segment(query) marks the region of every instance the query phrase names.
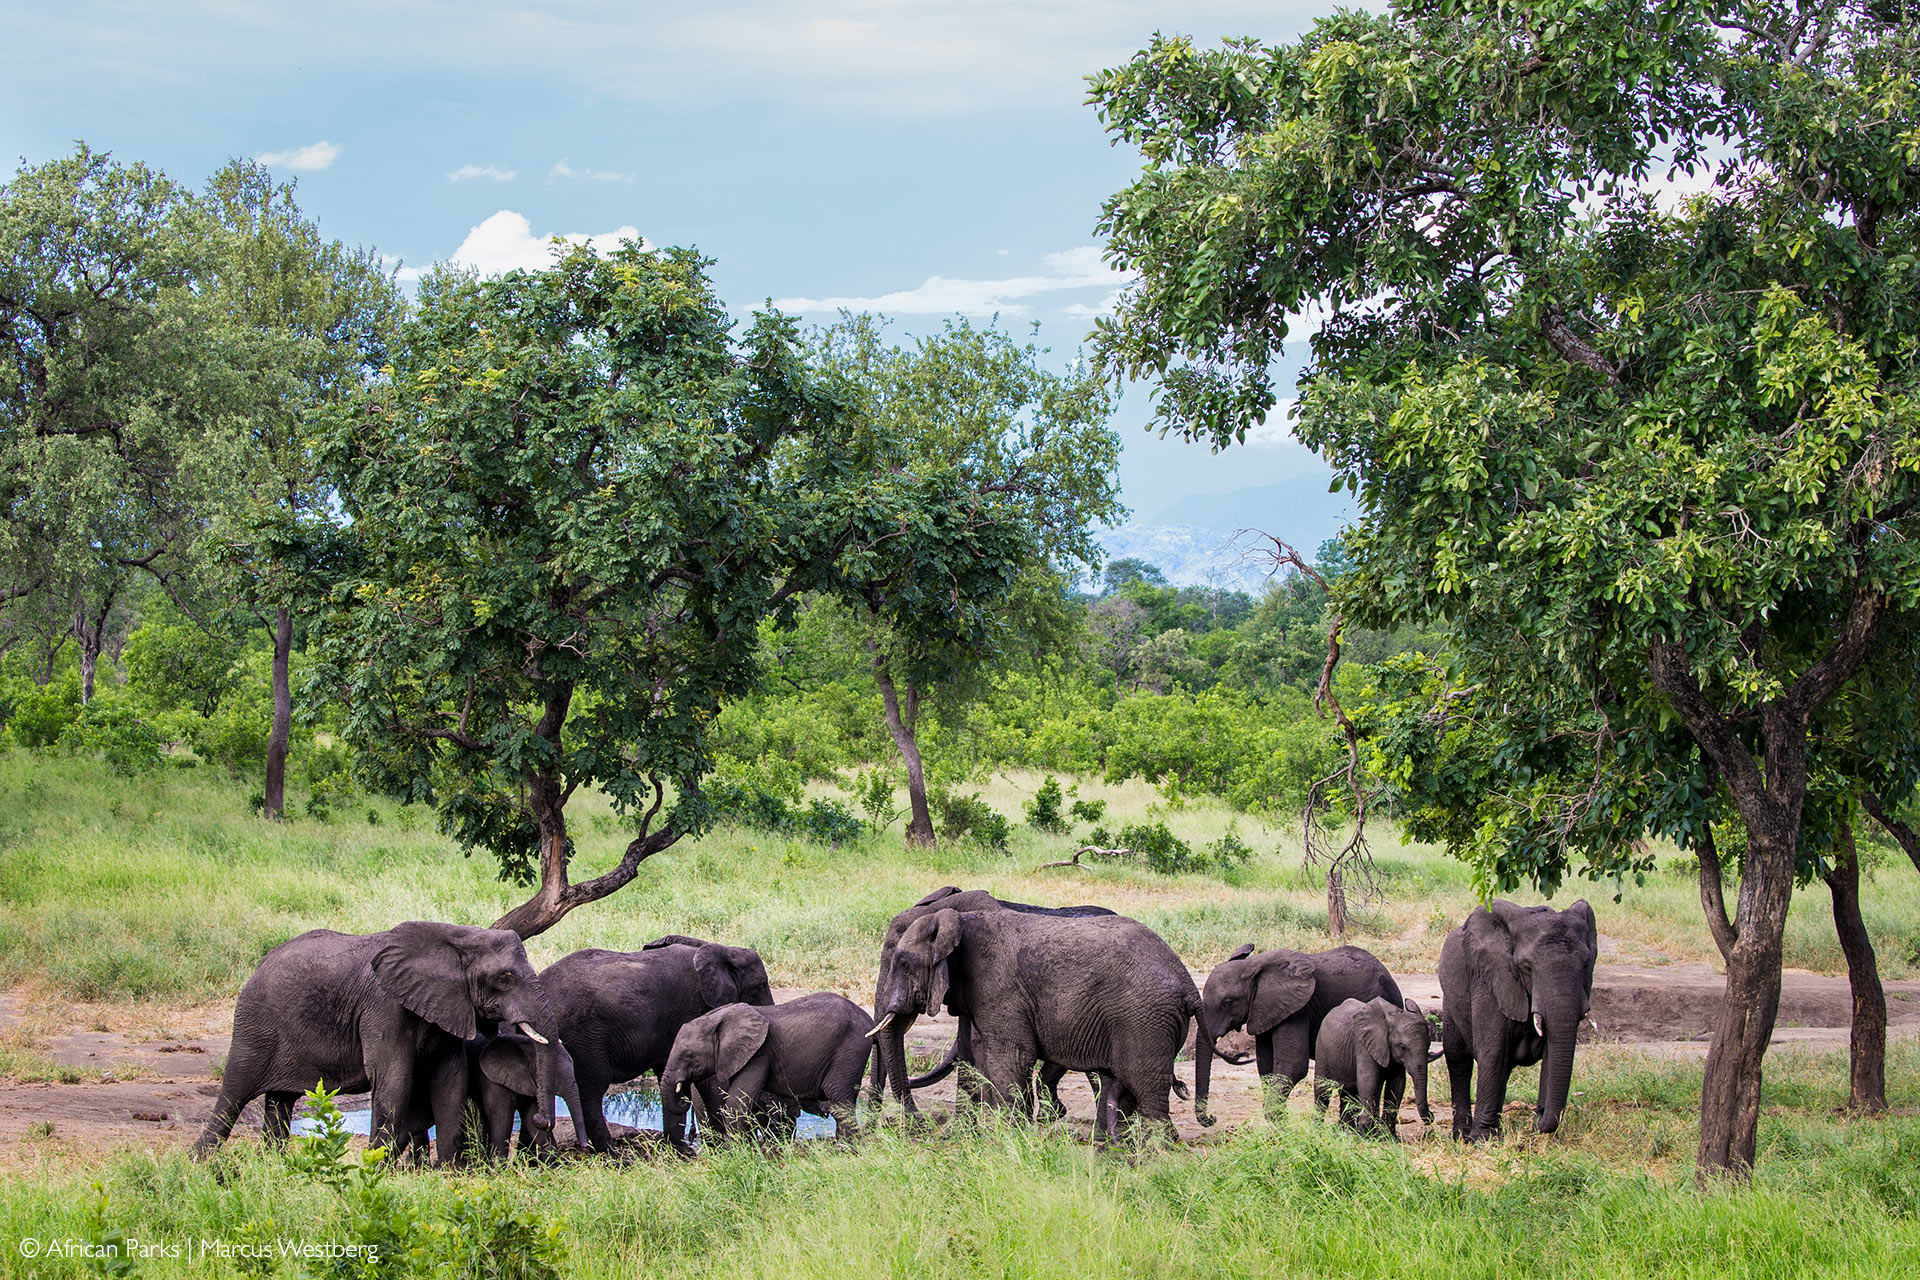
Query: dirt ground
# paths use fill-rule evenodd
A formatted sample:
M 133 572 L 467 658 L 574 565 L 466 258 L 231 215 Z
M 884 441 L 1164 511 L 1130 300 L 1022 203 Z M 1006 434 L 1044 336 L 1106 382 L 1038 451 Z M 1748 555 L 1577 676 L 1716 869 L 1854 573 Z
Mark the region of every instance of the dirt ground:
M 48 1056 L 59 1079 L 22 1084 L 15 1076 L 0 1084 L 0 1166 L 19 1166 L 55 1153 L 77 1156 L 134 1144 L 161 1148 L 190 1145 L 218 1097 L 218 1070 L 229 1050 L 230 1003 L 183 1008 L 54 1004 L 17 991 L 0 994 L 0 1044 Z M 1589 1034 L 1662 1053 L 1704 1055 L 1725 979 L 1706 965 L 1658 964 L 1658 956 L 1651 964 L 1606 963 L 1597 968 Z M 1775 1044 L 1846 1045 L 1851 999 L 1846 979 L 1790 970 L 1785 974 Z M 1210 1131 L 1194 1124 L 1190 1105 L 1174 1102 L 1174 1117 L 1184 1139 L 1206 1141 L 1259 1114 L 1260 1094 L 1254 1066 L 1215 1061 L 1212 1108 L 1221 1123 Z M 1890 1027 L 1920 1029 L 1920 982 L 1886 983 Z M 947 1016 L 919 1021 L 908 1035 L 910 1049 L 937 1057 L 952 1040 L 954 1019 Z M 1092 1095 L 1083 1078 L 1070 1075 L 1061 1088 L 1075 1128 L 1091 1127 Z M 1441 1007 L 1437 977 L 1424 974 L 1399 977 L 1404 992 L 1427 1010 Z M 952 1079 L 918 1095 L 928 1111 L 948 1111 L 954 1102 Z M 258 1128 L 258 1103 L 243 1118 L 241 1131 Z M 1306 1110 L 1309 1091 L 1300 1088 L 1291 1100 L 1294 1110 Z M 1182 1060 L 1177 1074 L 1191 1085 L 1192 1063 Z M 806 993 L 797 989 L 776 989 L 781 1002 Z M 341 1099 L 345 1110 L 364 1104 L 364 1098 Z M 1402 1121 L 1417 1124 L 1409 1101 Z

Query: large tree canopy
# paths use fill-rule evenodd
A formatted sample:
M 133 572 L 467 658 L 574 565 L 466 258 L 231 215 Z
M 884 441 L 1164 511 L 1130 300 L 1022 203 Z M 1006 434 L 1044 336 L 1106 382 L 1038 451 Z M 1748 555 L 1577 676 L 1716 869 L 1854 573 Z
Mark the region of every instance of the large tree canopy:
M 639 863 L 704 821 L 699 782 L 709 766 L 705 729 L 723 699 L 751 687 L 760 619 L 803 582 L 816 519 L 807 466 L 833 474 L 830 457 L 802 450 L 776 469 L 781 443 L 835 421 L 835 402 L 812 396 L 785 322 L 763 317 L 737 346 L 696 254 L 627 244 L 606 258 L 578 248 L 547 269 L 483 281 L 450 270 L 427 278 L 382 379 L 327 415 L 326 465 L 337 476 L 354 564 L 341 574 L 316 633 L 347 707 L 346 731 L 376 785 L 437 804 L 446 828 L 468 847 L 491 850 L 509 878 L 539 887 L 498 925 L 530 935 L 631 880 Z M 575 883 L 564 809 L 580 786 L 600 788 L 633 823 L 635 835 L 614 867 Z
M 1777 1008 L 1782 933 L 1809 803 L 1809 728 L 1878 650 L 1901 642 L 1920 593 L 1920 436 L 1912 394 L 1920 342 L 1920 28 L 1896 1 L 1415 0 L 1378 15 L 1339 13 L 1290 46 L 1231 45 L 1213 52 L 1165 39 L 1093 84 L 1111 130 L 1146 153 L 1146 172 L 1106 206 L 1113 258 L 1143 281 L 1100 337 L 1109 367 L 1158 378 L 1165 425 L 1224 445 L 1273 408 L 1272 365 L 1291 318 L 1319 309 L 1296 428 L 1359 494 L 1363 515 L 1336 602 L 1372 625 L 1447 617 L 1460 641 L 1451 680 L 1516 748 L 1486 760 L 1513 801 L 1494 825 L 1454 815 L 1490 886 L 1528 878 L 1550 888 L 1573 857 L 1597 872 L 1630 866 L 1632 837 L 1662 831 L 1697 847 L 1723 805 L 1745 829 L 1737 914 L 1729 921 L 1703 856 L 1702 898 L 1728 961 L 1728 1002 L 1708 1061 L 1699 1165 L 1740 1174 L 1753 1160 L 1762 1059 Z M 1669 173 L 1702 188 L 1690 197 L 1659 189 Z M 1438 808 L 1481 803 L 1464 788 Z
M 995 330 L 950 321 L 939 333 L 907 346 L 886 346 L 872 317 L 850 318 L 821 335 L 817 355 L 846 406 L 848 475 L 827 504 L 834 554 L 821 573 L 820 588 L 853 611 L 882 696 L 885 720 L 905 766 L 909 801 L 908 844 L 931 844 L 935 839 L 915 727 L 923 697 L 937 695 L 959 703 L 984 691 L 989 671 L 1020 661 L 1016 636 L 1043 650 L 1067 641 L 1066 572 L 1099 562 L 1093 526 L 1118 517 L 1118 439 L 1106 423 L 1112 403 L 1102 380 L 1083 367 L 1062 374 L 1045 369 L 1040 349 Z

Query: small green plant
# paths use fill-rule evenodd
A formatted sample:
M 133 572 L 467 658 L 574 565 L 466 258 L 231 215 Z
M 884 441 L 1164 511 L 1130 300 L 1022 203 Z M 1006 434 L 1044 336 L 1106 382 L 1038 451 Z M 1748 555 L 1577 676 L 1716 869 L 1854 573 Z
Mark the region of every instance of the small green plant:
M 1057 777 L 1049 773 L 1034 796 L 1025 806 L 1028 825 L 1037 830 L 1051 834 L 1064 835 L 1072 828 L 1064 811 L 1065 798 L 1063 788 Z
M 118 775 L 125 777 L 157 768 L 163 763 L 161 737 L 140 710 L 128 702 L 100 697 L 86 706 L 75 720 L 62 731 L 59 738 L 61 748 L 73 754 L 98 756 Z
M 112 1277 L 128 1276 L 134 1274 L 135 1260 L 128 1254 L 126 1232 L 109 1220 L 110 1197 L 104 1183 L 97 1180 L 92 1183 L 94 1195 L 89 1199 L 83 1221 L 82 1233 L 87 1246 L 85 1258 L 89 1274 Z
M 1128 824 L 1119 834 L 1119 845 L 1132 850 L 1149 869 L 1162 874 L 1174 874 L 1202 869 L 1204 858 L 1196 857 L 1190 845 L 1172 833 L 1164 821 L 1157 821 L 1151 824 L 1141 823 Z
M 1011 836 L 1011 822 L 996 811 L 977 793 L 963 795 L 945 788 L 937 788 L 929 793 L 929 803 L 939 817 L 941 838 L 954 842 L 970 840 L 982 846 L 1005 851 Z
M 1228 829 L 1217 839 L 1206 846 L 1205 856 L 1207 861 L 1222 870 L 1244 866 L 1251 858 L 1254 849 L 1240 837 L 1236 824 L 1230 823 Z
M 1098 824 L 1103 820 L 1109 803 L 1104 799 L 1075 799 L 1069 810 L 1070 816 L 1077 821 Z
M 857 774 L 851 788 L 856 802 L 867 822 L 876 832 L 883 831 L 902 816 L 905 811 L 895 806 L 894 795 L 899 782 L 891 769 L 877 767 Z
M 56 1130 L 52 1121 L 38 1121 L 29 1125 L 25 1135 L 28 1139 L 35 1140 L 51 1138 Z

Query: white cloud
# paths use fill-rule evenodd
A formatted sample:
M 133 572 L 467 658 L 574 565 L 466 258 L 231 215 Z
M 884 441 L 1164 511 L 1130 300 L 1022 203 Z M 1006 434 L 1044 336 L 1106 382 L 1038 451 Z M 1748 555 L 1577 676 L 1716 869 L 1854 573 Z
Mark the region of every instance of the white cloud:
M 1292 436 L 1292 421 L 1298 405 L 1298 399 L 1288 399 L 1276 403 L 1262 423 L 1248 428 L 1244 443 L 1250 447 L 1304 449 Z
M 1116 290 L 1096 304 L 1072 303 L 1062 309 L 1063 314 L 1069 317 L 1079 319 L 1092 319 L 1114 315 L 1124 291 Z
M 507 182 L 517 178 L 517 171 L 505 169 L 492 165 L 483 166 L 468 164 L 447 174 L 447 179 L 450 183 L 484 179 L 496 182 Z
M 329 141 L 323 140 L 306 146 L 282 151 L 261 153 L 255 157 L 258 162 L 267 166 L 288 168 L 298 171 L 323 171 L 329 168 L 342 151 L 340 146 Z
M 554 255 L 553 236 L 536 236 L 526 215 L 503 209 L 471 229 L 459 247 L 446 260 L 489 276 L 519 269 L 541 270 L 551 265 Z M 603 233 L 563 233 L 557 237 L 569 244 L 586 244 L 602 254 L 610 253 L 627 239 L 647 243 L 635 227 L 628 225 Z M 415 282 L 425 273 L 421 268 L 402 268 L 397 275 L 402 282 Z
M 579 179 L 597 181 L 634 182 L 636 174 L 607 170 L 598 170 L 590 168 L 574 169 L 567 160 L 561 160 L 554 165 L 549 174 L 550 181 L 556 178 Z
M 898 315 L 960 314 L 971 317 L 1024 315 L 1031 309 L 1020 300 L 1054 292 L 1099 288 L 1112 292 L 1130 282 L 1130 277 L 1114 271 L 1103 262 L 1098 247 L 1090 245 L 1048 255 L 1044 258 L 1045 274 L 1013 277 L 999 280 L 972 280 L 932 276 L 916 288 L 873 297 L 781 298 L 773 304 L 781 310 L 800 313 L 875 312 Z

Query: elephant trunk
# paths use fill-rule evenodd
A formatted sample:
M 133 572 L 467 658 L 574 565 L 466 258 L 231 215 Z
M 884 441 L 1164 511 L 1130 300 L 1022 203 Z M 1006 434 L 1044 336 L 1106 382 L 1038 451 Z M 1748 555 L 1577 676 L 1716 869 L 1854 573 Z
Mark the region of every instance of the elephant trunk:
M 1542 1069 L 1538 1105 L 1536 1113 L 1538 1131 L 1543 1134 L 1551 1134 L 1556 1131 L 1569 1095 L 1578 1023 L 1577 1016 L 1557 1017 L 1546 1024 L 1545 1060 Z
M 917 1109 L 914 1102 L 906 1065 L 905 1034 L 915 1020 L 913 1014 L 903 1011 L 894 1014 L 878 1038 L 885 1057 L 887 1074 L 892 1091 L 908 1113 L 915 1113 Z
M 1431 1124 L 1432 1116 L 1428 1102 L 1428 1061 L 1424 1055 L 1409 1066 L 1408 1071 L 1412 1081 L 1416 1112 L 1423 1123 Z
M 1208 1034 L 1203 1015 L 1196 1015 L 1194 1047 L 1195 1078 L 1193 1107 L 1196 1120 L 1205 1127 L 1217 1123 L 1208 1110 L 1211 1076 L 1211 1064 L 1216 1051 L 1215 1039 Z
M 592 1151 L 593 1147 L 584 1120 L 585 1112 L 580 1095 L 573 1060 L 562 1044 L 556 1039 L 555 1043 L 556 1071 L 558 1078 L 558 1091 L 567 1108 L 573 1124 L 576 1144 L 583 1150 Z
M 693 1155 L 692 1148 L 686 1137 L 686 1122 L 690 1105 L 689 1092 L 692 1085 L 682 1077 L 670 1074 L 662 1077 L 660 1084 L 663 1133 L 676 1152 L 686 1156 Z
M 932 1087 L 946 1078 L 963 1055 L 962 1044 L 967 1038 L 967 1019 L 962 1018 L 957 1033 L 942 1062 L 924 1075 L 910 1078 L 907 1083 L 910 1090 Z

